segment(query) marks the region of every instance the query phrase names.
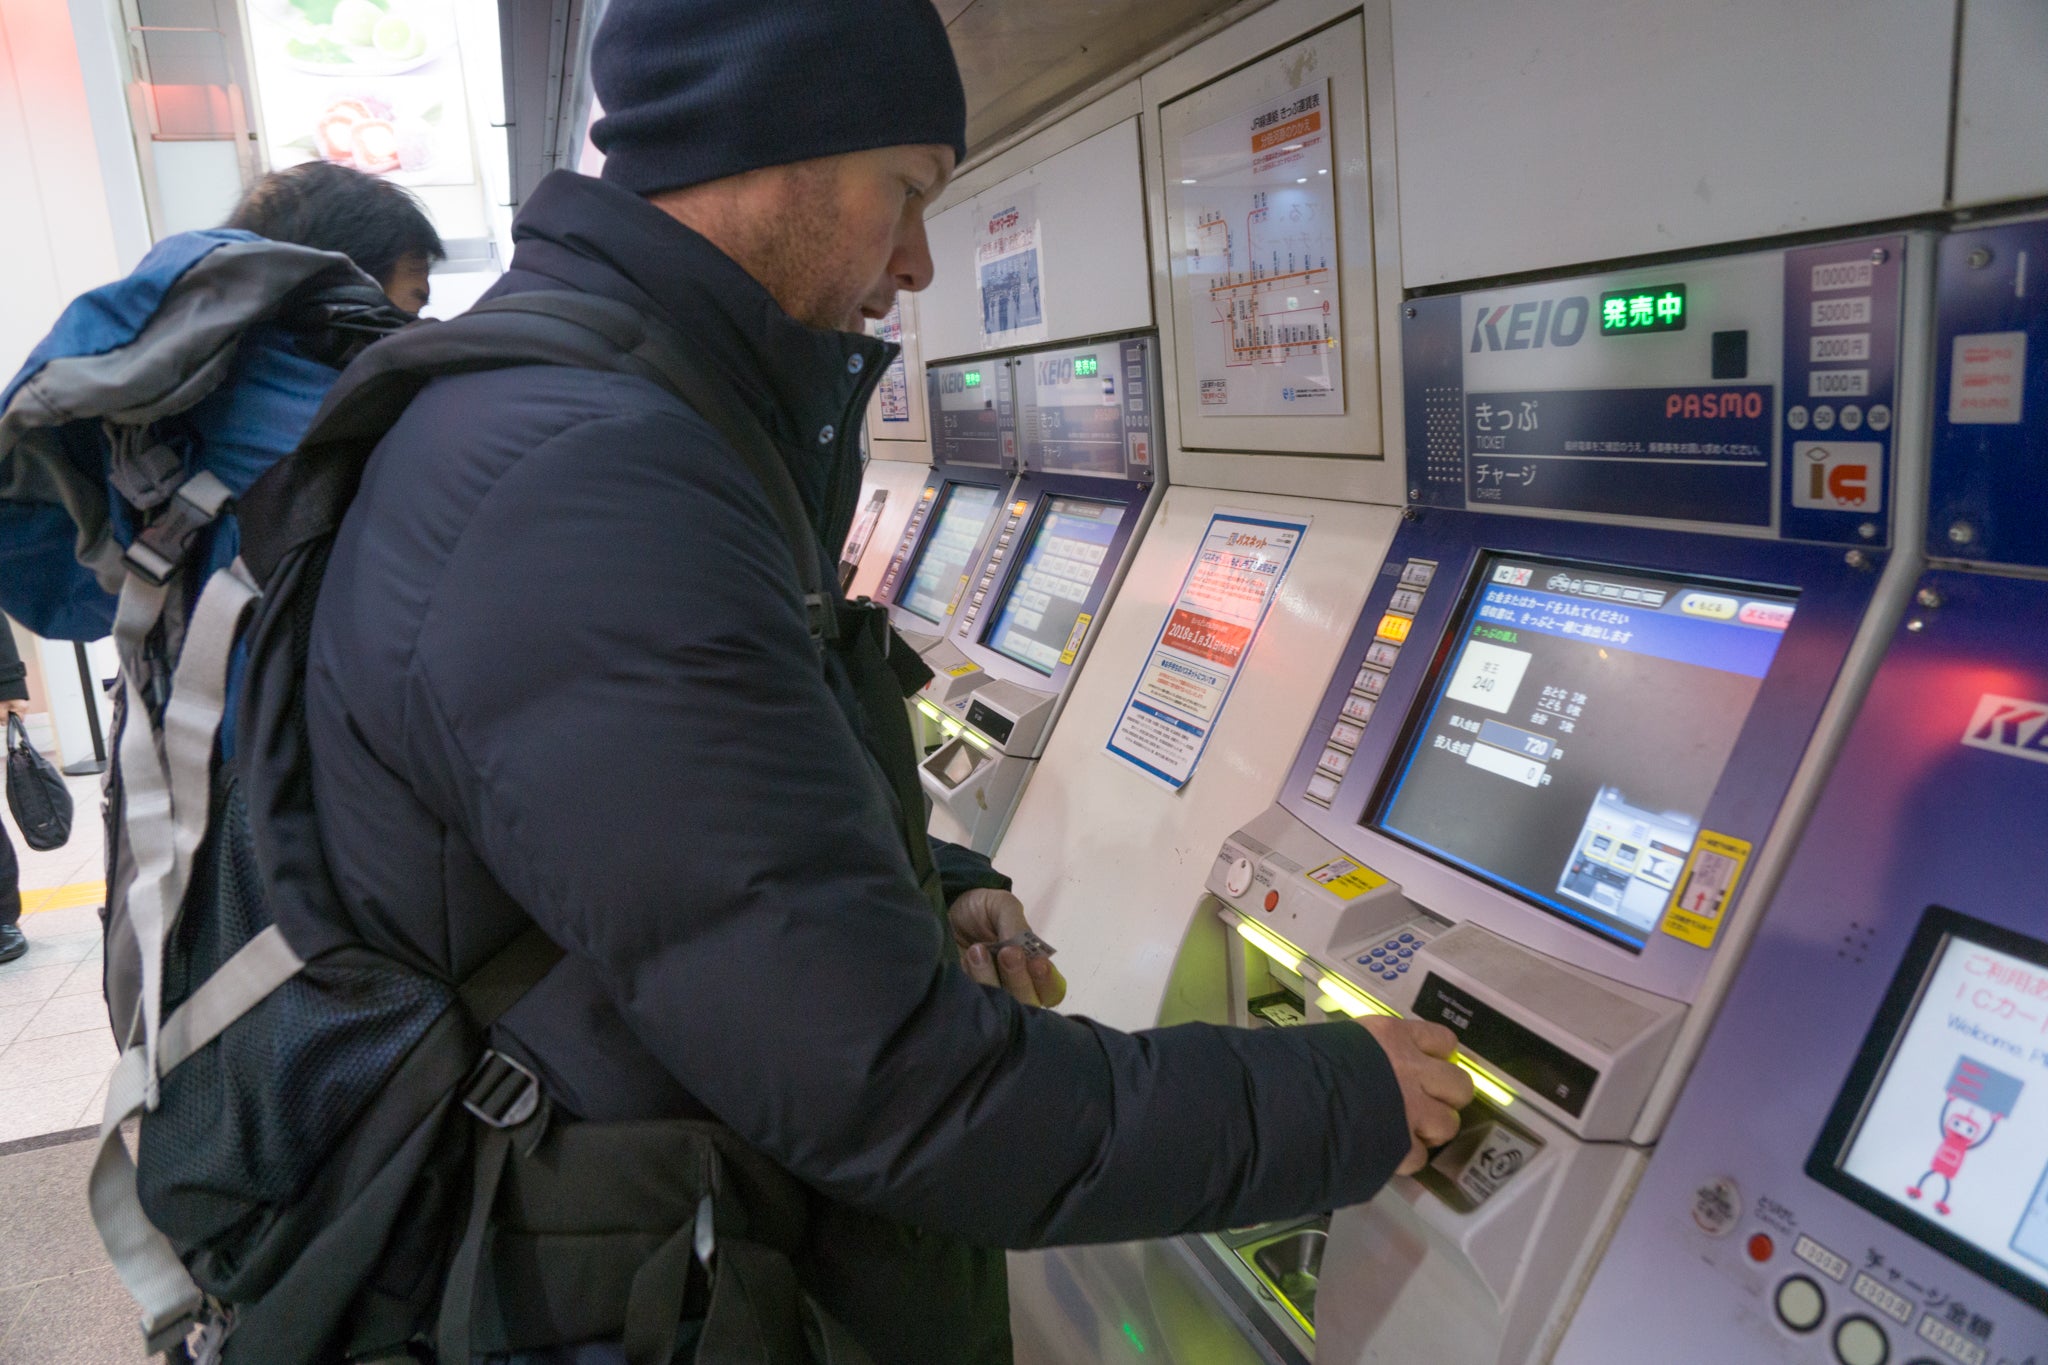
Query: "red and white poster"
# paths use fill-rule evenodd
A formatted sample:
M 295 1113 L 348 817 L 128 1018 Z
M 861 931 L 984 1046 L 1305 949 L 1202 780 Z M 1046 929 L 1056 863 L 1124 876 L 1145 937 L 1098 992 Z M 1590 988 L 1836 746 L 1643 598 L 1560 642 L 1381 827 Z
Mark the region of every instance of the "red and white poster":
M 1309 522 L 1305 519 L 1279 518 L 1260 513 L 1220 510 L 1214 514 L 1154 646 L 1107 744 L 1108 751 L 1176 791 L 1190 780 Z

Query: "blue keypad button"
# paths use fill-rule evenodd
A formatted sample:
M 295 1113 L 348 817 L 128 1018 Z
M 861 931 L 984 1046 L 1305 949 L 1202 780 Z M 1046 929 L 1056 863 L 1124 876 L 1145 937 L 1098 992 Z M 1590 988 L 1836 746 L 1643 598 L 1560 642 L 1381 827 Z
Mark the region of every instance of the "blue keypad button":
M 1397 964 L 1396 973 L 1405 973 L 1409 971 L 1411 963 L 1404 961 Z
M 1356 960 L 1361 965 L 1371 965 L 1371 957 L 1369 956 L 1362 956 Z
M 1402 933 L 1399 937 L 1398 941 L 1403 944 L 1412 944 L 1416 941 L 1413 933 Z
M 1393 970 L 1388 970 L 1381 974 L 1384 980 L 1389 981 L 1397 980 L 1399 973 Z
M 1371 957 L 1379 958 L 1386 957 L 1387 949 L 1383 947 L 1375 947 L 1371 953 Z
M 1410 958 L 1413 954 L 1413 950 L 1404 946 L 1398 950 L 1398 957 L 1402 959 Z
M 1385 943 L 1384 947 L 1389 951 L 1395 951 L 1399 946 L 1398 940 L 1390 940 Z

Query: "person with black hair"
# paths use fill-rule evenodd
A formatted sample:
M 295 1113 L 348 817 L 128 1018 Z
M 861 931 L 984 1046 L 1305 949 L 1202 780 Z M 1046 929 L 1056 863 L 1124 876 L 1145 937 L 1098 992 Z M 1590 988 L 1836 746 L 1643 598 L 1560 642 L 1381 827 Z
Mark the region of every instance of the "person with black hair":
M 344 253 L 381 286 L 394 305 L 416 316 L 430 298 L 429 270 L 434 262 L 447 258 L 441 239 L 417 200 L 402 186 L 328 161 L 313 161 L 267 174 L 248 191 L 224 227 L 252 232 L 264 238 Z
M 0 963 L 11 961 L 27 953 L 28 943 L 18 926 L 21 910 L 18 862 L 5 827 L 0 825 Z M 0 616 L 0 727 L 10 715 L 28 713 L 28 696 L 25 666 L 19 656 L 8 621 Z

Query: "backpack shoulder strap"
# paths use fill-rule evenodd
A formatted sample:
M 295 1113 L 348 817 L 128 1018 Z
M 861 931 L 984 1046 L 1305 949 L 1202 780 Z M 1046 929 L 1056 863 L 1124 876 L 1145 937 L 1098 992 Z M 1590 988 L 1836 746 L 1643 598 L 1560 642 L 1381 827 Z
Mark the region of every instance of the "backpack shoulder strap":
M 244 560 L 259 583 L 265 583 L 289 551 L 337 531 L 371 451 L 430 378 L 526 365 L 570 366 L 639 375 L 663 386 L 704 418 L 732 445 L 768 497 L 796 566 L 814 641 L 837 638 L 836 597 L 826 591 L 815 538 L 796 486 L 766 431 L 699 365 L 672 331 L 632 306 L 602 296 L 549 290 L 508 295 L 485 302 L 455 320 L 409 329 L 369 349 L 329 394 L 297 452 L 259 479 L 241 501 Z

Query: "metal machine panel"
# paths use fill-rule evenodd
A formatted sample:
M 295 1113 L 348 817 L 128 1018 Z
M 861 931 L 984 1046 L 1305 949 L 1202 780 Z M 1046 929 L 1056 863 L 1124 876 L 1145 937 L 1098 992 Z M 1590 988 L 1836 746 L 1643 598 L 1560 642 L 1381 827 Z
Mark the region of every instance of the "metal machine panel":
M 1024 796 L 999 858 L 1044 936 L 1062 949 L 1059 963 L 1070 975 L 1067 1009 L 1124 1028 L 1145 1028 L 1185 1010 L 1165 999 L 1170 968 L 1189 928 L 1216 847 L 1271 800 L 1342 643 L 1343 624 L 1354 619 L 1371 575 L 1399 521 L 1391 508 L 1174 487 L 1169 489 L 1097 639 L 1091 665 L 1073 684 L 1066 711 Z M 1221 506 L 1312 519 L 1195 776 L 1177 795 L 1109 756 L 1103 749 L 1214 512 Z M 1201 917 L 1193 933 L 1215 930 L 1213 917 Z
M 848 597 L 876 596 L 883 576 L 892 562 L 913 511 L 922 505 L 922 495 L 929 471 L 924 463 L 879 457 L 872 459 L 864 471 L 860 506 L 864 507 L 877 492 L 886 493 L 886 502 L 847 592 Z
M 1758 0 L 1646 7 L 1591 0 L 1486 7 L 1482 24 L 1470 8 L 1424 0 L 1393 0 L 1404 285 L 1415 288 L 1593 261 L 1884 219 L 1942 207 L 1947 167 L 1956 2 L 1819 0 L 1794 5 Z
M 1557 1358 L 1570 1365 L 1678 1357 L 1703 1365 L 1888 1360 L 1983 1365 L 2037 1359 L 2048 1345 L 2048 1031 L 2048 926 L 2035 837 L 2048 797 L 2048 583 L 1938 570 L 1923 577 L 1919 608 L 1900 628 L 1639 1190 Z
M 1414 301 L 1404 312 L 1404 379 L 1414 500 L 1428 505 L 1709 525 L 1752 534 L 1883 545 L 1894 443 L 1906 238 L 1896 235 L 1645 268 Z
M 1475 572 L 1490 553 L 1613 567 L 1619 579 L 1629 571 L 1795 591 L 1797 607 L 1734 741 L 1721 779 L 1698 816 L 1698 827 L 1758 845 L 1769 831 L 1874 592 L 1883 554 L 1804 544 L 1772 543 L 1621 526 L 1594 527 L 1562 521 L 1428 510 L 1403 524 L 1331 679 L 1280 797 L 1285 809 L 1353 857 L 1397 881 L 1414 902 L 1480 924 L 1532 949 L 1671 999 L 1690 1000 L 1713 956 L 1711 934 L 1703 945 L 1654 929 L 1636 952 L 1373 829 L 1374 807 L 1408 745 L 1402 719 L 1414 714 L 1463 636 L 1452 637 L 1479 585 Z M 1605 608 L 1624 614 L 1641 609 L 1618 599 Z M 1326 756 L 1334 748 L 1344 755 L 1337 773 Z
M 980 329 L 982 314 L 975 248 L 990 214 L 1028 195 L 1037 221 L 1046 340 L 1057 340 L 1148 328 L 1153 322 L 1137 122 L 1134 117 L 1107 129 L 928 219 L 927 230 L 937 274 L 922 303 L 924 354 L 936 357 L 964 356 L 1003 342 L 984 343 Z
M 1964 0 L 1957 71 L 1953 183 L 1952 198 L 1956 204 L 1982 204 L 2048 193 L 2048 115 L 2048 9 L 2033 0 Z
M 1958 232 L 1944 239 L 1938 256 L 1935 414 L 1938 422 L 1931 477 L 1928 555 L 1998 565 L 2048 567 L 2048 420 L 2048 313 L 2038 302 L 2048 283 L 2048 219 Z

